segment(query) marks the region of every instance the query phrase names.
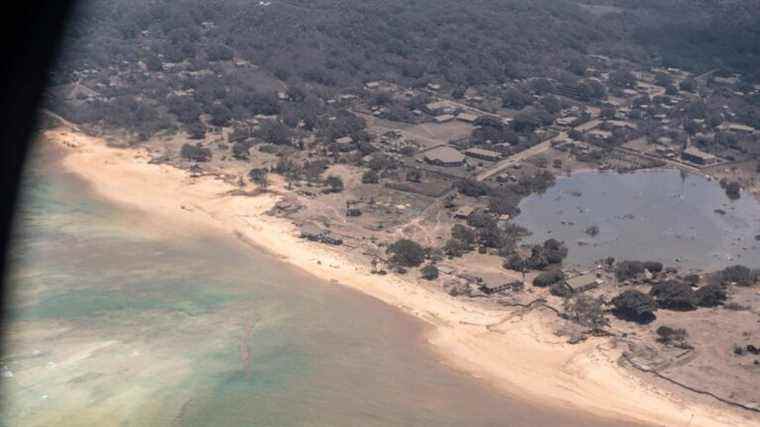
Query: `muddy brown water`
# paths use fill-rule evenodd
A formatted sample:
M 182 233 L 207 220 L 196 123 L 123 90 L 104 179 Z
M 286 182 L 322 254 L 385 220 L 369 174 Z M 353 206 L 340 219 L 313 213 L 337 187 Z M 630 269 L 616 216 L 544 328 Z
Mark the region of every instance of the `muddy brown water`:
M 11 302 L 1 365 L 2 426 L 64 425 L 321 426 L 619 426 L 624 424 L 592 418 L 578 411 L 551 409 L 498 391 L 465 374 L 447 368 L 425 344 L 423 324 L 397 310 L 348 289 L 319 280 L 272 257 L 218 236 L 195 235 L 160 241 L 138 230 L 139 213 L 123 211 L 92 196 L 77 178 L 59 172 L 53 160 L 38 157 L 27 175 L 11 261 Z
M 708 270 L 740 263 L 755 268 L 760 267 L 760 242 L 754 238 L 760 234 L 760 203 L 750 195 L 743 192 L 739 200 L 730 200 L 718 183 L 700 175 L 682 175 L 678 170 L 652 170 L 623 174 L 608 172 L 582 172 L 558 179 L 557 183 L 543 194 L 533 194 L 520 203 L 521 213 L 514 221 L 533 232 L 527 242 L 539 242 L 549 238 L 565 241 L 569 249 L 567 264 L 590 265 L 596 260 L 610 256 L 621 259 L 658 261 L 685 269 Z M 586 229 L 597 225 L 599 232 L 596 236 L 586 235 Z

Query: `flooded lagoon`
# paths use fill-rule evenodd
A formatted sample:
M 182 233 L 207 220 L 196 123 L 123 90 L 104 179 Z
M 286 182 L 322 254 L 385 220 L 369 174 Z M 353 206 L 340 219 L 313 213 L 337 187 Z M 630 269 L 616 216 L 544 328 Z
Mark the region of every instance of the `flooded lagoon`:
M 27 179 L 12 258 L 11 307 L 0 366 L 1 426 L 95 425 L 282 426 L 459 426 L 622 425 L 590 419 L 576 412 L 550 410 L 502 393 L 442 364 L 424 342 L 424 325 L 392 308 L 343 287 L 320 281 L 262 252 L 219 237 L 198 235 L 163 241 L 139 230 L 140 214 L 110 206 L 91 196 L 77 179 L 36 166 Z
M 520 203 L 521 214 L 514 220 L 534 233 L 527 241 L 534 242 L 552 238 L 565 241 L 569 249 L 567 264 L 587 265 L 599 259 L 611 256 L 618 259 L 653 260 L 689 269 L 711 269 L 739 263 L 754 267 L 760 266 L 760 242 L 755 240 L 755 235 L 760 234 L 760 202 L 744 192 L 739 200 L 730 200 L 718 183 L 699 175 L 685 175 L 676 170 L 651 170 L 625 174 L 610 172 L 582 172 L 558 179 L 557 183 L 543 194 L 530 196 Z M 594 237 L 586 233 L 587 228 L 598 226 L 598 234 Z

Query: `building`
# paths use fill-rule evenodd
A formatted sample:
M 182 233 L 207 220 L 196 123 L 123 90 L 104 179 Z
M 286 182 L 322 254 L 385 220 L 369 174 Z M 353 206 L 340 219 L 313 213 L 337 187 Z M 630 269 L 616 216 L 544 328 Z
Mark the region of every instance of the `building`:
M 454 115 L 448 114 L 444 114 L 437 116 L 434 118 L 435 122 L 440 124 L 449 122 L 455 119 Z
M 430 150 L 424 153 L 424 160 L 429 163 L 437 166 L 456 167 L 464 165 L 465 160 L 465 156 L 457 150 L 448 146 L 442 146 Z
M 328 231 L 317 226 L 317 225 L 310 223 L 301 224 L 300 231 L 300 237 L 311 241 L 316 242 L 339 246 L 343 244 L 343 242 L 341 238 L 334 235 Z
M 338 138 L 334 141 L 338 147 L 339 151 L 343 151 L 344 152 L 353 150 L 354 146 L 354 142 L 352 138 L 350 136 L 346 136 L 344 137 Z
M 490 150 L 478 148 L 470 148 L 465 151 L 465 154 L 470 157 L 488 161 L 498 161 L 502 158 L 502 154 L 498 152 Z
M 478 119 L 478 115 L 472 113 L 468 113 L 462 112 L 464 113 L 461 113 L 456 116 L 457 120 L 459 120 L 468 123 L 473 123 Z
M 581 292 L 589 290 L 599 286 L 603 281 L 597 277 L 597 275 L 593 273 L 589 273 L 568 279 L 566 282 L 575 292 Z
M 364 85 L 368 89 L 378 89 L 380 86 L 380 82 L 376 81 L 371 81 L 373 82 L 368 82 Z
M 432 114 L 433 114 L 439 111 L 445 110 L 445 112 L 450 112 L 454 110 L 454 106 L 450 102 L 446 100 L 439 100 L 441 101 L 436 101 L 429 103 L 425 105 L 425 110 Z
M 605 123 L 607 123 L 613 127 L 618 128 L 636 129 L 639 127 L 634 123 L 622 120 L 610 120 Z
M 574 124 L 578 119 L 577 117 L 573 116 L 569 116 L 565 117 L 562 117 L 555 120 L 556 124 L 560 126 L 570 126 Z
M 737 76 L 725 77 L 724 77 L 717 76 L 713 77 L 713 82 L 724 85 L 727 85 L 732 86 L 737 84 L 738 80 Z
M 710 165 L 718 162 L 718 158 L 712 154 L 706 153 L 693 146 L 689 146 L 681 153 L 681 157 L 683 160 L 702 165 Z
M 456 116 L 457 120 L 459 120 L 468 123 L 473 123 L 480 117 L 476 114 L 472 113 L 471 113 L 464 112 L 460 113 Z
M 468 220 L 471 215 L 475 212 L 474 208 L 470 206 L 463 206 L 456 210 L 454 214 L 454 218 L 462 220 Z
M 755 132 L 754 128 L 750 126 L 738 123 L 728 122 L 724 122 L 718 127 L 720 130 L 741 133 L 746 133 L 750 134 Z
M 478 288 L 487 295 L 491 295 L 508 290 L 512 288 L 512 283 L 497 282 L 483 281 Z

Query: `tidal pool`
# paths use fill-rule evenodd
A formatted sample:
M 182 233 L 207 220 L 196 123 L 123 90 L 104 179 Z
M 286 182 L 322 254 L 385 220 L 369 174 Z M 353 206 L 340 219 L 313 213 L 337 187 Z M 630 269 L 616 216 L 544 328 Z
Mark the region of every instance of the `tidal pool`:
M 52 162 L 38 160 L 28 174 L 12 258 L 11 289 L 0 368 L 0 426 L 96 425 L 101 426 L 407 426 L 618 426 L 622 423 L 601 421 L 572 410 L 557 411 L 500 392 L 465 374 L 448 369 L 425 344 L 423 324 L 388 306 L 338 285 L 325 283 L 264 253 L 219 236 L 197 235 L 163 241 L 140 231 L 138 213 L 111 206 L 90 195 L 81 182 L 58 171 Z
M 556 184 L 544 193 L 531 195 L 520 203 L 521 214 L 514 221 L 534 233 L 526 240 L 536 242 L 551 238 L 565 241 L 569 249 L 567 264 L 588 265 L 599 259 L 611 256 L 618 259 L 653 260 L 687 269 L 706 270 L 734 264 L 743 264 L 753 267 L 760 266 L 760 243 L 754 237 L 760 233 L 760 203 L 746 192 L 737 200 L 730 200 L 718 183 L 700 175 L 686 175 L 676 170 L 665 169 L 622 174 L 611 172 L 580 172 L 558 180 Z M 585 231 L 594 226 L 598 227 L 598 234 L 591 236 Z

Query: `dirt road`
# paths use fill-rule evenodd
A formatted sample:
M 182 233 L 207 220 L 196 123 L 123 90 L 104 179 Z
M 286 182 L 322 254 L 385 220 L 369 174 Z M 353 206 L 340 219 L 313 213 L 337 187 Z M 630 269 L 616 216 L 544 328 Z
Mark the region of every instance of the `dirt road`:
M 522 151 L 510 156 L 494 165 L 491 169 L 484 171 L 477 175 L 476 180 L 482 182 L 489 178 L 502 172 L 509 167 L 514 164 L 536 155 L 540 154 L 548 150 L 553 142 L 557 140 L 567 138 L 567 134 L 565 132 L 561 132 L 560 134 L 528 149 Z

